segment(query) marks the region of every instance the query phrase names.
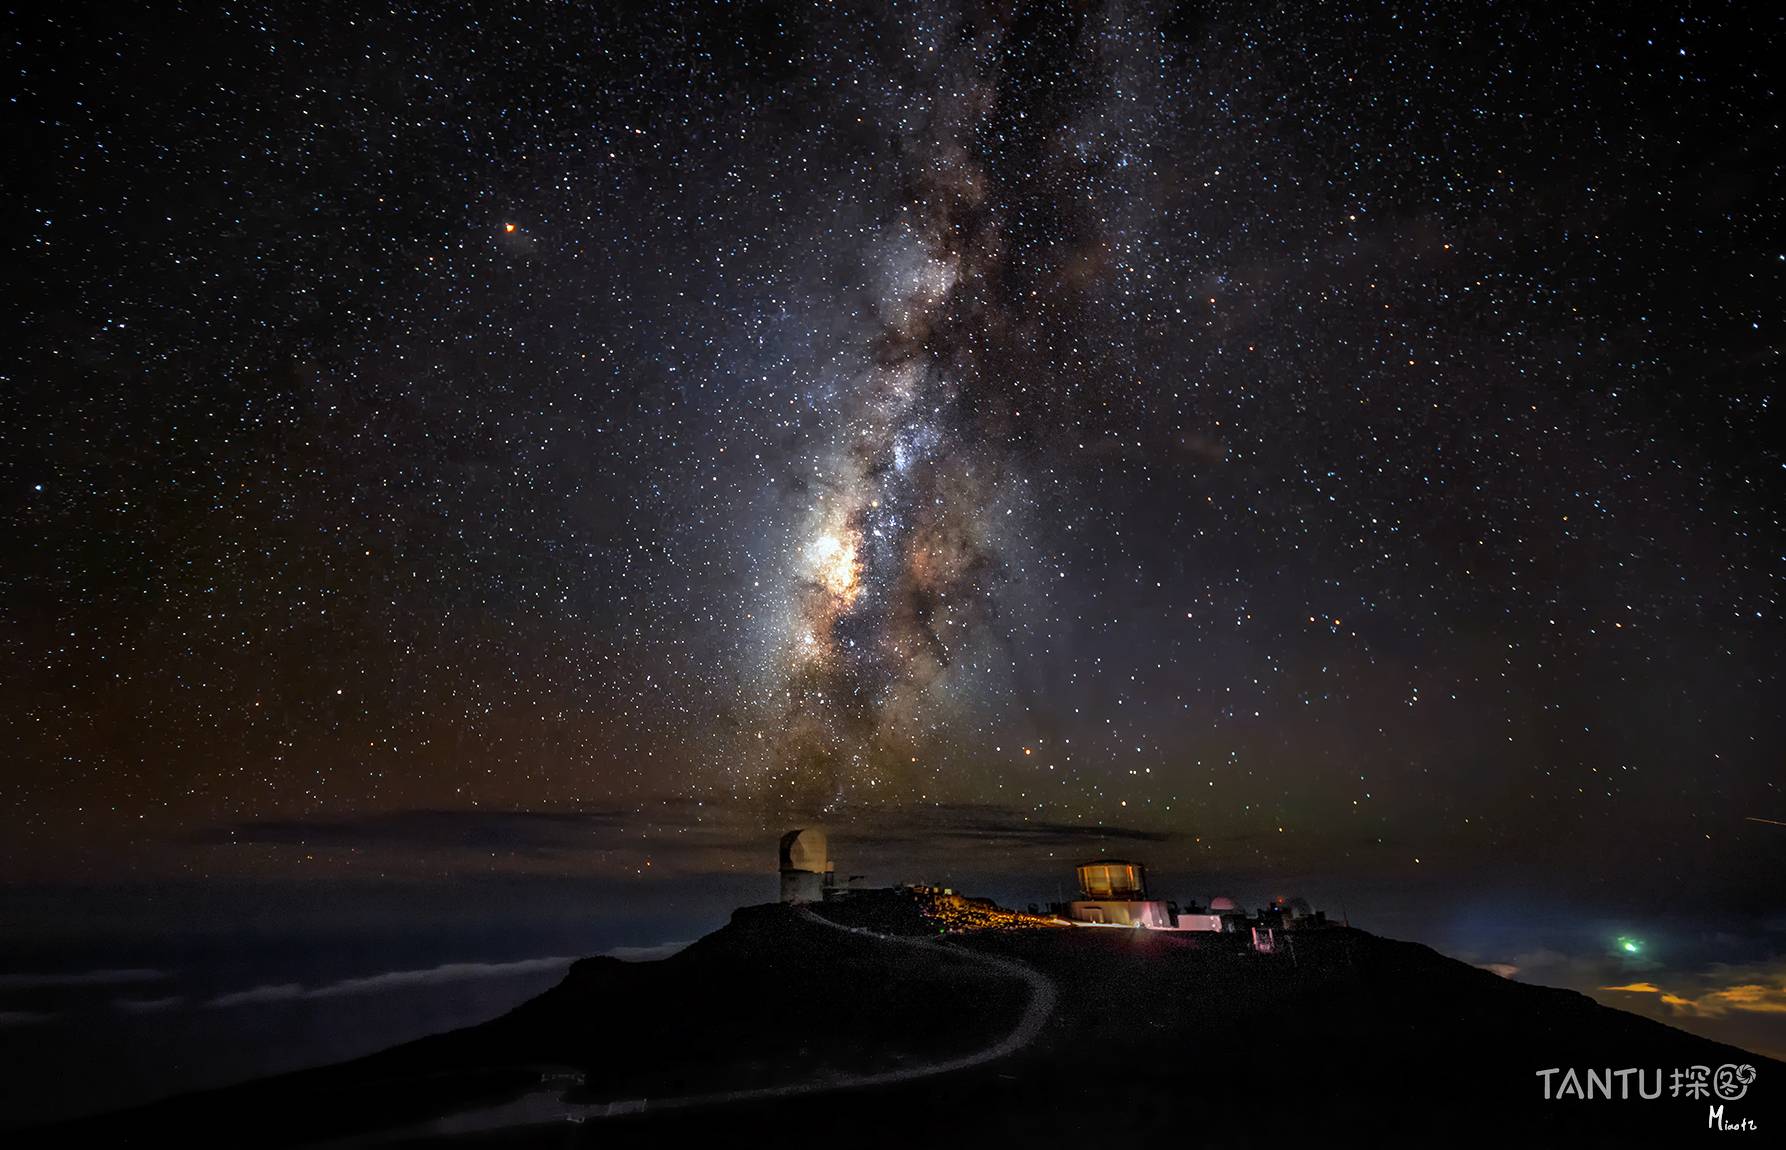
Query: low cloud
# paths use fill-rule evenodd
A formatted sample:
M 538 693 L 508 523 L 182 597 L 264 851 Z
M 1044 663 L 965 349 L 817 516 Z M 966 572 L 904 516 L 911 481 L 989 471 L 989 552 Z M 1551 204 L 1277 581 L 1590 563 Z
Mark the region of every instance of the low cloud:
M 284 984 L 267 984 L 213 998 L 205 1005 L 215 1008 L 222 1008 L 294 1001 L 304 996 L 305 988 L 302 984 L 288 983 Z
M 1786 1014 L 1786 979 L 1776 979 L 1771 982 L 1746 982 L 1678 995 L 1649 982 L 1632 982 L 1631 986 L 1601 986 L 1608 991 L 1624 991 L 1633 995 L 1656 995 L 1659 1002 L 1679 1014 L 1692 1014 L 1701 1018 L 1721 1018 L 1732 1011 L 1750 1014 Z
M 197 838 L 202 845 L 257 844 L 292 846 L 321 850 L 391 848 L 428 852 L 465 850 L 547 858 L 572 851 L 603 846 L 611 833 L 622 827 L 627 813 L 618 810 L 496 811 L 477 809 L 416 809 L 331 818 L 248 821 L 207 831 Z
M 132 1014 L 143 1014 L 156 1013 L 172 1009 L 181 1005 L 187 1000 L 180 994 L 152 999 L 115 999 L 112 1004 L 116 1010 Z
M 1765 982 L 1752 970 L 1741 973 L 1749 979 L 1682 993 L 1672 992 L 1650 982 L 1641 982 L 1620 986 L 1602 987 L 1606 991 L 1656 995 L 1660 1003 L 1677 1013 L 1699 1017 L 1721 1017 L 1733 1012 L 1760 1014 L 1786 1014 L 1786 976 L 1776 972 L 1765 972 Z
M 403 859 L 436 867 L 445 858 L 529 869 L 545 864 L 557 869 L 575 858 L 595 858 L 610 866 L 685 874 L 737 873 L 738 868 L 761 864 L 767 874 L 775 840 L 787 828 L 804 824 L 800 818 L 767 819 L 763 812 L 663 799 L 635 809 L 516 810 L 418 809 L 326 818 L 255 820 L 209 829 L 190 841 L 202 846 L 259 846 L 290 849 L 333 860 L 378 858 L 381 865 L 401 865 Z M 836 810 L 823 824 L 852 860 L 877 852 L 947 857 L 970 845 L 978 858 L 998 857 L 999 852 L 1087 854 L 1128 844 L 1159 844 L 1183 839 L 1181 834 L 1133 826 L 1038 820 L 1025 812 L 997 805 L 951 804 L 909 810 L 868 807 Z
M 1001 806 L 974 804 L 939 804 L 908 811 L 862 810 L 856 820 L 843 813 L 830 825 L 838 838 L 865 845 L 936 845 L 940 840 L 965 839 L 981 852 L 1000 845 L 1073 848 L 1104 841 L 1163 843 L 1184 837 L 1180 834 L 1122 825 L 1037 820 L 1020 811 Z
M 203 1004 L 213 1009 L 298 1001 L 313 1001 L 480 979 L 514 977 L 565 970 L 576 960 L 572 957 L 549 956 L 501 963 L 451 963 L 428 968 L 392 971 L 312 986 L 294 983 L 267 984 L 215 997 Z
M 650 946 L 616 946 L 604 952 L 605 955 L 627 962 L 638 962 L 653 961 L 669 957 L 691 945 L 688 941 L 662 943 Z
M 53 1013 L 24 1011 L 0 1011 L 0 1027 L 8 1027 L 32 1025 L 52 1021 L 56 1017 Z

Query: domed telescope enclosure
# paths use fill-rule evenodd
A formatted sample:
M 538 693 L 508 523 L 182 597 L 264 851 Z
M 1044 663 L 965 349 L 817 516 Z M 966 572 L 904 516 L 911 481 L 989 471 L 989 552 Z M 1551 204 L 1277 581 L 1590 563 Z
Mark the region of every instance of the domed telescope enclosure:
M 825 833 L 815 828 L 790 830 L 781 838 L 779 852 L 780 880 L 780 898 L 783 903 L 823 902 L 827 889 L 833 885 L 832 870 Z
M 1115 859 L 1101 859 L 1079 864 L 1076 869 L 1080 886 L 1087 900 L 1119 899 L 1146 900 L 1145 867 L 1141 864 Z

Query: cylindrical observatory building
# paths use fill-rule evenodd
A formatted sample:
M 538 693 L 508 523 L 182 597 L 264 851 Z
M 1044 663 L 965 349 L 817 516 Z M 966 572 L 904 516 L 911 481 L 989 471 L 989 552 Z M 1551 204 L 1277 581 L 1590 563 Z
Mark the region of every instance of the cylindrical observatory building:
M 824 901 L 826 891 L 832 884 L 832 865 L 828 858 L 827 841 L 823 831 L 815 828 L 791 830 L 781 838 L 779 853 L 780 879 L 780 900 L 784 903 L 803 903 Z

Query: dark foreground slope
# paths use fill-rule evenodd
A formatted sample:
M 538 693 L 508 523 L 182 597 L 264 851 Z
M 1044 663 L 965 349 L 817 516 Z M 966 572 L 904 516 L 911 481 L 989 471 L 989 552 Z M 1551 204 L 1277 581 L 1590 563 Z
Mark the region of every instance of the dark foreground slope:
M 1292 956 L 1239 953 L 1219 937 L 1092 929 L 1034 928 L 953 934 L 940 943 L 856 934 L 783 907 L 741 910 L 729 926 L 664 962 L 630 965 L 602 959 L 579 962 L 559 987 L 498 1020 L 347 1064 L 175 1101 L 44 1133 L 49 1144 L 426 1144 L 593 1146 L 717 1144 L 793 1130 L 837 1144 L 897 1145 L 982 1138 L 1080 1146 L 1138 1134 L 1217 1146 L 1308 1140 L 1377 1144 L 1677 1145 L 1719 1139 L 1735 1145 L 1778 1137 L 1786 1067 L 1559 991 L 1512 983 L 1419 947 L 1340 929 L 1299 933 Z M 1729 1063 L 1754 1065 L 1757 1079 L 1741 1100 L 1724 1103 L 1726 1121 L 1757 1128 L 1721 1134 L 1707 1130 L 1709 1102 L 1673 1097 L 1545 1101 L 1539 1069 L 1642 1069 L 1648 1075 Z M 980 1064 L 971 1057 L 1016 1033 L 1021 1048 Z

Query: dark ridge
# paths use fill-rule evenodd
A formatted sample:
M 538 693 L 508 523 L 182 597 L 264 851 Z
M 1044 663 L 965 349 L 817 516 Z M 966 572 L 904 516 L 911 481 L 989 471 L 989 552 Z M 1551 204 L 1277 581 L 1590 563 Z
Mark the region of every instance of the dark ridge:
M 17 1145 L 299 1145 L 353 1138 L 348 1144 L 618 1146 L 720 1143 L 792 1128 L 836 1146 L 1016 1138 L 1033 1145 L 1086 1146 L 1140 1134 L 1235 1146 L 1319 1136 L 1379 1145 L 1650 1145 L 1706 1138 L 1710 1102 L 1677 1097 L 1546 1101 L 1538 1070 L 1642 1068 L 1646 1073 L 1727 1064 L 1755 1066 L 1757 1083 L 1725 1115 L 1778 1131 L 1786 1066 L 1600 1005 L 1577 993 L 1519 984 L 1415 946 L 1340 927 L 1288 932 L 1279 954 L 1251 954 L 1229 936 L 1033 925 L 985 915 L 980 929 L 948 929 L 889 898 L 862 900 L 863 914 L 904 934 L 879 937 L 783 905 L 741 909 L 728 925 L 668 959 L 640 964 L 597 957 L 576 962 L 560 985 L 497 1020 L 360 1059 L 39 1131 Z M 996 1061 L 901 1082 L 830 1089 L 840 1078 L 910 1070 L 987 1049 L 1011 1034 L 1031 1004 L 1031 987 L 1012 962 L 1044 975 L 1059 997 L 1034 1042 Z M 545 1099 L 547 1120 L 447 1138 L 431 1122 L 525 1096 Z M 808 1093 L 679 1106 L 677 1098 L 805 1086 Z M 641 1101 L 644 1112 L 566 1122 L 574 1107 Z

